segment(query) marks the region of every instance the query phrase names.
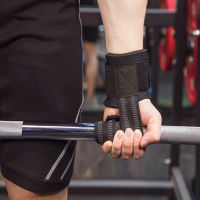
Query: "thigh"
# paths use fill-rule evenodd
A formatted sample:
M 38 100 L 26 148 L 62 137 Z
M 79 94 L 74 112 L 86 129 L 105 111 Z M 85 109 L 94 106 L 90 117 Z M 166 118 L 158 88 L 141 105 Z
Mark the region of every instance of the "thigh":
M 72 123 L 76 121 L 78 116 L 82 100 L 82 55 L 81 32 L 79 17 L 78 0 L 46 0 L 42 1 L 34 0 L 24 0 L 18 1 L 6 0 L 2 0 L 0 8 L 0 22 L 2 25 L 0 33 L 0 120 L 20 120 L 28 122 Z M 73 163 L 75 152 L 75 142 L 61 141 L 38 141 L 28 140 L 24 141 L 10 140 L 5 141 L 1 141 L 1 168 L 4 177 L 20 187 L 35 193 L 45 194 L 62 190 L 68 186 L 73 170 Z
M 6 179 L 4 179 L 4 180 L 6 184 L 7 189 L 9 197 L 10 200 L 67 200 L 68 194 L 68 188 L 66 188 L 58 192 L 50 194 L 39 195 L 35 193 L 31 192 L 20 187 L 10 181 Z
M 53 193 L 63 189 L 69 185 L 70 181 L 73 171 L 73 166 L 75 154 L 75 142 L 47 141 L 37 141 L 27 140 L 23 141 L 13 140 L 3 141 L 2 147 L 3 149 L 1 153 L 1 170 L 4 177 L 19 186 L 25 189 L 33 192 L 39 194 Z

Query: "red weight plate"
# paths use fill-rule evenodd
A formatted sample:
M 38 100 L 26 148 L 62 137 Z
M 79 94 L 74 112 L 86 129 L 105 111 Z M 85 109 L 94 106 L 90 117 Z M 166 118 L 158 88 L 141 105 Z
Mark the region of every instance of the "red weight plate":
M 174 33 L 174 29 L 173 27 L 169 27 L 164 29 L 163 30 L 163 35 L 164 35 L 161 39 L 158 49 L 159 58 L 160 66 L 163 72 L 164 71 L 168 71 L 172 69 L 173 65 L 173 61 L 175 53 L 175 42 Z M 176 6 L 176 4 L 175 0 L 161 0 L 160 4 L 160 8 L 171 10 L 175 10 Z
M 190 55 L 187 56 L 186 61 L 186 67 L 184 68 L 184 72 L 186 87 L 187 92 L 189 100 L 192 106 L 196 104 L 197 95 L 196 84 L 197 69 L 198 49 L 198 37 L 191 34 L 193 31 L 197 30 L 198 10 L 198 0 L 189 0 L 188 3 L 188 12 L 187 21 L 188 39 L 188 43 L 190 43 Z

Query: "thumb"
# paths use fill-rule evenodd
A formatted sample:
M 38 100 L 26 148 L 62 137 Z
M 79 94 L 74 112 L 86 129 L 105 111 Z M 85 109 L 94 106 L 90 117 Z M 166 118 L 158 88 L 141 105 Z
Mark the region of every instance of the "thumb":
M 157 143 L 160 141 L 161 129 L 161 125 L 160 120 L 152 120 L 151 123 L 148 123 L 147 130 L 147 132 L 145 132 L 140 143 L 141 148 L 145 148 L 146 147 L 150 144 Z

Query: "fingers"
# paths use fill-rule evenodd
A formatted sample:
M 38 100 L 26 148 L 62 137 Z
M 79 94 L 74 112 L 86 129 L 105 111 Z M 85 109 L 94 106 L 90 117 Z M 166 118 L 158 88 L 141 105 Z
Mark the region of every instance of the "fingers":
M 112 142 L 110 141 L 105 142 L 102 146 L 102 151 L 107 154 L 111 152 L 112 148 Z
M 129 128 L 127 130 L 126 128 L 125 134 L 122 130 L 118 131 L 117 132 L 115 136 L 113 141 L 111 153 L 112 153 L 112 157 L 117 159 L 118 158 L 122 157 L 123 159 L 128 160 L 132 158 L 137 159 L 141 158 L 144 154 L 144 150 L 142 148 L 141 150 L 140 143 L 142 138 L 142 134 L 140 130 L 135 130 L 133 133 L 133 130 Z
M 106 120 L 107 116 L 115 115 L 119 115 L 119 109 L 112 108 L 106 107 L 105 106 L 104 112 L 104 116 L 103 117 L 104 121 Z M 102 147 L 103 152 L 107 154 L 111 152 L 113 143 L 110 141 L 108 141 L 104 143 Z
M 134 133 L 132 129 L 128 128 L 129 129 L 126 129 L 124 136 L 124 138 L 122 146 L 122 158 L 126 160 L 128 160 L 132 158 L 133 152 L 133 145 Z
M 124 136 L 124 132 L 122 130 L 118 130 L 120 131 L 117 131 L 114 137 L 112 149 L 111 153 L 112 151 L 112 157 L 118 159 L 116 158 L 120 158 L 122 151 L 122 147 Z
M 137 160 L 137 159 L 141 158 L 144 154 L 144 149 L 141 149 L 140 143 L 142 139 L 142 134 L 140 130 L 135 130 L 134 133 L 134 143 L 133 148 L 134 146 L 133 152 L 134 150 L 133 158 Z
M 150 100 L 146 99 L 139 102 L 140 111 L 142 122 L 144 126 L 147 126 L 147 132 L 142 136 L 141 131 L 137 130 L 133 132 L 131 129 L 126 129 L 125 133 L 122 131 L 118 131 L 114 138 L 113 143 L 111 142 L 106 142 L 103 146 L 102 148 L 105 153 L 112 153 L 113 158 L 119 158 L 121 155 L 123 159 L 129 159 L 132 157 L 136 159 L 139 159 L 144 154 L 144 150 L 149 144 L 156 143 L 160 141 L 162 119 L 160 114 L 152 104 Z M 104 115 L 104 121 L 108 115 L 119 115 L 119 110 L 117 109 L 109 108 L 105 108 Z

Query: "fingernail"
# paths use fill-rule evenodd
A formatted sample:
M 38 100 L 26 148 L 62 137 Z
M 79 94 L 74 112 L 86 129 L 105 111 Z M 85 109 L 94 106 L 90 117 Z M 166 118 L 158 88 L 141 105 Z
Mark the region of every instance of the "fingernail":
M 135 131 L 137 134 L 141 134 L 141 130 L 140 129 L 136 129 Z
M 122 134 L 118 134 L 117 137 L 118 140 L 121 140 L 122 138 Z

